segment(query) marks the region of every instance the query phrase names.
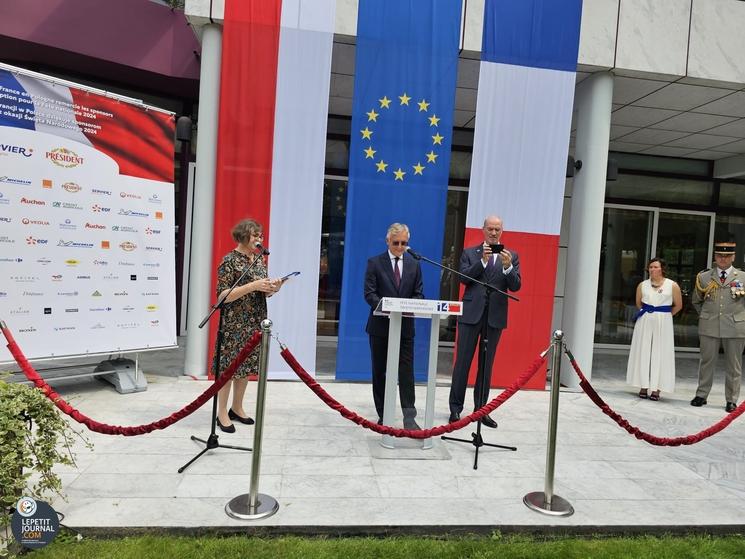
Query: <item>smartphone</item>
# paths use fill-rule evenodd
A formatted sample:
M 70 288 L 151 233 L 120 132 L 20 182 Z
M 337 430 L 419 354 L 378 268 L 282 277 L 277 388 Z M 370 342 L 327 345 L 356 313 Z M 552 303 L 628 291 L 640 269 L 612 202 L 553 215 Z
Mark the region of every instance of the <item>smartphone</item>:
M 280 278 L 281 282 L 282 280 L 283 282 L 292 277 L 300 274 L 300 271 L 294 271 Z
M 498 243 L 500 244 L 490 244 L 491 249 L 494 254 L 497 254 L 504 250 L 504 244 Z

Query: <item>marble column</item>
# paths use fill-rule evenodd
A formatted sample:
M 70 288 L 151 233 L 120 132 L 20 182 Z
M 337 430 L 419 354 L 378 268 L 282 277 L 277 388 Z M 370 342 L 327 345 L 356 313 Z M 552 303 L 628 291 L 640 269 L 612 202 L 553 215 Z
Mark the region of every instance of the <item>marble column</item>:
M 569 237 L 562 326 L 567 344 L 572 348 L 575 358 L 587 377 L 591 376 L 599 274 L 599 268 L 611 115 L 613 87 L 613 76 L 605 71 L 593 75 L 579 84 L 576 95 L 577 125 L 575 159 L 582 162 L 582 166 L 574 178 L 571 205 Z M 560 381 L 568 387 L 578 387 L 578 380 L 574 372 L 564 366 Z
M 211 23 L 202 27 L 202 41 L 195 178 L 193 209 L 191 221 L 191 253 L 189 271 L 189 285 L 187 315 L 187 336 L 184 375 L 205 376 L 208 372 L 208 327 L 198 328 L 200 322 L 210 309 L 210 303 L 215 299 L 211 289 L 211 282 L 213 274 L 211 259 L 212 253 L 217 150 L 222 34 L 222 26 Z

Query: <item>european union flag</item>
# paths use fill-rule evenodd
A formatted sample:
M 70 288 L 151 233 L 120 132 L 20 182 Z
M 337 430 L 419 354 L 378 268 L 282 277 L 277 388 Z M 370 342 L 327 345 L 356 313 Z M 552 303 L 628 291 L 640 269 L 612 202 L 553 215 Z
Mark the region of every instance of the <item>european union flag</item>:
M 362 380 L 370 378 L 369 344 L 365 329 L 369 308 L 362 297 L 366 259 L 386 250 L 385 237 L 388 226 L 395 221 L 407 224 L 411 232 L 410 244 L 424 255 L 436 260 L 441 258 L 448 181 L 462 5 L 461 0 L 360 0 L 359 4 L 344 259 L 337 361 L 337 378 Z M 418 320 L 415 350 L 415 371 L 421 380 L 426 369 L 428 324 Z M 440 270 L 423 262 L 422 268 L 426 299 L 439 299 Z

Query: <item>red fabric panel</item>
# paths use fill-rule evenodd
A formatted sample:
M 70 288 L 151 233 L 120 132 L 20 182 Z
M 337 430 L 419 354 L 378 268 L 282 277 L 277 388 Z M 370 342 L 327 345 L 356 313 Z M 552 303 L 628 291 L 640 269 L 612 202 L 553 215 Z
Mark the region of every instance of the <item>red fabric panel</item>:
M 507 387 L 530 365 L 536 355 L 546 349 L 550 342 L 558 252 L 559 236 L 506 231 L 501 238 L 502 244 L 518 253 L 522 283 L 521 290 L 513 294 L 521 300 L 509 302 L 508 325 L 501 335 L 492 371 L 491 387 Z M 464 246 L 469 247 L 484 242 L 482 229 L 466 228 Z M 546 370 L 544 364 L 542 373 L 532 377 L 523 388 L 527 389 L 545 389 Z M 477 368 L 477 357 L 475 353 L 469 373 L 469 386 L 474 384 Z M 461 286 L 461 298 L 465 289 Z
M 257 220 L 264 226 L 265 244 L 269 246 L 269 228 L 274 118 L 281 10 L 281 0 L 226 1 L 222 51 L 220 105 L 217 154 L 217 166 L 212 266 L 213 274 L 211 295 L 213 302 L 217 268 L 224 255 L 236 246 L 230 234 L 231 227 L 240 220 L 249 217 Z M 210 324 L 210 363 L 217 329 L 217 316 Z
M 85 135 L 96 149 L 108 155 L 119 164 L 120 174 L 173 183 L 174 171 L 174 146 L 175 124 L 174 116 L 145 108 L 70 87 L 73 102 L 78 106 L 93 109 L 102 113 L 98 115 L 88 111 L 78 111 L 75 117 Z M 95 133 L 87 131 L 93 126 L 100 126 Z M 107 112 L 114 116 L 108 118 Z

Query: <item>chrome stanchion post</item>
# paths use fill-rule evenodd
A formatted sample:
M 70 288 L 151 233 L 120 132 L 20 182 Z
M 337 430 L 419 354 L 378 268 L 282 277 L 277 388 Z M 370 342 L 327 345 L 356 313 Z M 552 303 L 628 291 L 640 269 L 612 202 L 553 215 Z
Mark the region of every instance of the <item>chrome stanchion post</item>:
M 248 520 L 256 520 L 268 517 L 276 513 L 279 508 L 279 503 L 273 497 L 258 492 L 260 470 L 262 437 L 264 418 L 267 375 L 268 361 L 272 322 L 268 318 L 261 322 L 262 336 L 260 350 L 260 359 L 256 406 L 256 420 L 254 428 L 254 438 L 252 464 L 249 493 L 240 495 L 232 499 L 225 507 L 226 513 L 233 518 Z
M 560 496 L 554 494 L 554 476 L 556 445 L 560 383 L 560 372 L 564 335 L 561 330 L 557 330 L 553 333 L 551 349 L 552 353 L 549 422 L 548 432 L 545 479 L 545 492 L 532 492 L 525 495 L 523 501 L 530 509 L 546 514 L 556 516 L 568 516 L 573 514 L 574 510 L 571 504 Z

